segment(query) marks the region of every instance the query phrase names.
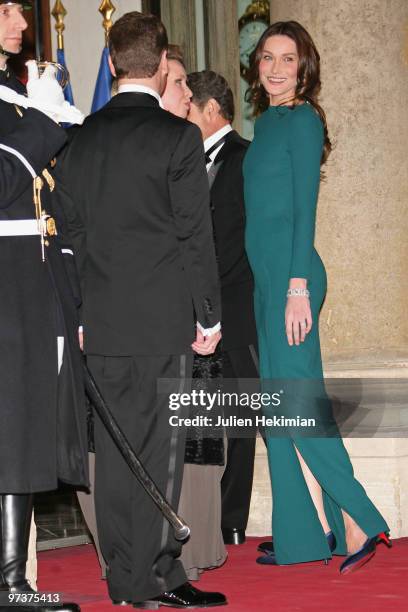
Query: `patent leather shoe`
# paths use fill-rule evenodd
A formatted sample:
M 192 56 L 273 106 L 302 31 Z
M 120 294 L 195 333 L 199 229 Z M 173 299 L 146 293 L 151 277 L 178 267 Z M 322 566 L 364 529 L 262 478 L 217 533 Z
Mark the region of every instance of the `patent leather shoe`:
M 222 528 L 222 532 L 224 543 L 228 545 L 238 545 L 242 544 L 246 541 L 245 530 L 237 528 Z
M 203 608 L 219 606 L 228 604 L 226 598 L 222 593 L 201 591 L 193 586 L 187 582 L 171 591 L 165 592 L 157 597 L 141 602 L 133 603 L 133 608 L 155 610 L 162 606 L 185 609 L 194 608 Z
M 340 567 L 340 574 L 346 574 L 359 569 L 369 561 L 376 554 L 376 546 L 382 540 L 388 547 L 392 546 L 388 536 L 383 532 L 371 538 L 368 538 L 362 547 L 357 551 L 347 557 Z

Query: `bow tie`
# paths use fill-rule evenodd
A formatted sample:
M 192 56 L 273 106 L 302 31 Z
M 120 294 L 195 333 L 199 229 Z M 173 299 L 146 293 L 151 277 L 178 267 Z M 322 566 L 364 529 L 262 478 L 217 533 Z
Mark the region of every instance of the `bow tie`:
M 221 138 L 205 152 L 205 156 L 206 164 L 208 164 L 212 162 L 211 155 L 216 149 L 224 144 L 226 140 L 226 136 L 224 136 Z

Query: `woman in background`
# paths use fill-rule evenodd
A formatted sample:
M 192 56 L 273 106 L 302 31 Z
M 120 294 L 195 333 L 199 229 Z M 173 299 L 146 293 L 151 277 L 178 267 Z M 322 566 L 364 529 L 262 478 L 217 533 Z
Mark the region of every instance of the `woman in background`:
M 261 37 L 253 55 L 249 95 L 256 116 L 255 135 L 244 162 L 245 195 L 247 220 L 246 243 L 249 259 L 255 278 L 255 308 L 259 340 L 261 377 L 265 383 L 279 379 L 288 395 L 281 407 L 284 417 L 285 409 L 293 416 L 302 401 L 311 417 L 318 411 L 317 395 L 304 393 L 303 389 L 324 390 L 318 326 L 319 312 L 326 293 L 326 276 L 323 264 L 314 247 L 315 219 L 321 167 L 331 150 L 324 113 L 317 101 L 320 85 L 319 55 L 309 34 L 299 23 L 289 21 L 272 24 Z M 290 564 L 331 558 L 332 554 L 349 555 L 339 570 L 344 573 L 357 569 L 374 555 L 379 537 L 387 541 L 387 524 L 354 476 L 351 463 L 340 437 L 307 437 L 287 431 L 280 437 L 267 437 L 268 457 L 273 489 L 273 542 L 264 543 L 260 548 L 266 555 L 257 559 L 260 564 Z

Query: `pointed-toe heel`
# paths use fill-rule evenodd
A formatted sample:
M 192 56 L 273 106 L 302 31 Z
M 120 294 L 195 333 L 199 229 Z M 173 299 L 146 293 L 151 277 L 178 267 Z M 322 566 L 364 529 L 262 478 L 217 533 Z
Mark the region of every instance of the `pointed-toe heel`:
M 262 565 L 277 565 L 276 558 L 274 554 L 268 554 L 261 556 L 256 559 L 256 563 Z
M 331 531 L 327 533 L 326 532 L 326 537 L 329 548 L 332 553 L 336 549 L 337 543 L 336 538 L 333 532 Z M 324 565 L 328 565 L 330 559 L 324 559 Z
M 371 538 L 367 538 L 365 544 L 357 551 L 347 557 L 340 567 L 340 574 L 347 574 L 359 569 L 369 561 L 375 555 L 377 544 L 382 541 L 390 548 L 392 544 L 387 534 L 383 532 Z
M 392 543 L 388 535 L 384 532 L 381 533 L 377 535 L 377 544 L 381 542 L 384 542 L 388 548 L 391 548 L 392 547 Z

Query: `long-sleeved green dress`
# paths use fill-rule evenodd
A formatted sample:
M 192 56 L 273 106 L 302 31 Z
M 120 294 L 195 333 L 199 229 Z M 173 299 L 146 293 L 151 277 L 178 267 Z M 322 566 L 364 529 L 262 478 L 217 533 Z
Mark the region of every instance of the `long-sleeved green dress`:
M 294 107 L 272 106 L 256 120 L 255 135 L 244 161 L 244 174 L 246 217 L 246 248 L 255 279 L 255 309 L 259 343 L 261 378 L 264 384 L 279 380 L 279 386 L 291 389 L 281 407 L 280 415 L 297 412 L 290 403 L 300 392 L 296 393 L 305 381 L 316 381 L 316 387 L 324 388 L 318 326 L 318 316 L 326 291 L 326 276 L 323 264 L 314 247 L 315 220 L 320 176 L 320 165 L 323 143 L 323 128 L 320 118 L 312 106 L 306 103 Z M 277 564 L 288 564 L 330 558 L 331 554 L 314 505 L 308 490 L 295 449 L 295 445 L 323 489 L 326 516 L 337 541 L 336 554 L 347 554 L 341 509 L 345 510 L 370 538 L 388 529 L 386 522 L 370 500 L 361 484 L 354 477 L 351 462 L 340 437 L 314 437 L 301 435 L 296 428 L 286 435 L 267 434 L 268 458 L 272 484 L 273 502 L 272 527 Z M 290 278 L 305 278 L 308 282 L 313 322 L 312 330 L 299 346 L 289 346 L 285 329 L 286 294 Z M 313 399 L 310 394 L 303 416 L 314 414 Z

